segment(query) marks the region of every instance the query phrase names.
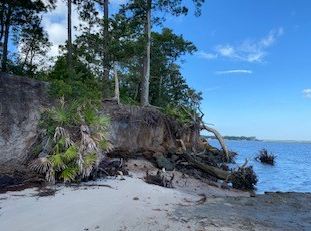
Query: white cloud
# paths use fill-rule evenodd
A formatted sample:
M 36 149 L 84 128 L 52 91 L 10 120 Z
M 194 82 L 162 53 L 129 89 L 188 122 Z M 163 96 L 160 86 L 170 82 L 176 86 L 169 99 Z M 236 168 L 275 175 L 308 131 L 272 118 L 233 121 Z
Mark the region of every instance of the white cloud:
M 259 62 L 259 63 L 264 61 L 264 57 L 268 54 L 266 50 L 274 44 L 278 38 L 284 34 L 284 30 L 281 26 L 279 29 L 275 30 L 271 30 L 267 36 L 259 40 L 252 40 L 248 39 L 244 40 L 241 44 L 235 45 L 237 46 L 227 44 L 225 45 L 220 45 L 216 46 L 215 51 L 221 56 L 226 58 L 244 61 L 253 63 L 255 62 Z
M 212 87 L 204 89 L 204 91 L 212 91 L 220 89 L 220 86 L 214 86 L 216 87 Z
M 49 36 L 50 42 L 51 40 L 53 44 L 59 44 L 64 43 L 64 42 L 67 38 L 67 29 L 60 23 L 51 23 L 47 29 Z
M 55 9 L 43 15 L 42 24 L 44 28 L 48 33 L 49 39 L 52 44 L 51 50 L 48 55 L 54 57 L 60 54 L 58 49 L 59 45 L 64 45 L 67 38 L 67 1 L 57 1 Z M 76 27 L 80 27 L 78 25 L 84 22 L 79 19 L 79 15 L 77 10 L 77 6 L 73 4 L 72 11 L 72 28 Z M 121 4 L 125 4 L 128 0 L 109 0 L 112 7 L 112 11 L 118 9 Z M 72 39 L 74 40 L 76 36 L 82 33 L 74 29 L 72 29 Z M 100 12 L 99 16 L 102 17 L 103 13 Z
M 241 73 L 250 74 L 254 73 L 250 70 L 236 69 L 235 70 L 219 71 L 218 71 L 214 73 L 220 75 L 227 74 L 232 74 Z
M 59 53 L 58 49 L 59 45 L 64 45 L 66 40 L 67 40 L 67 6 L 66 2 L 61 1 L 57 1 L 56 8 L 50 12 L 47 12 L 49 13 L 43 15 L 42 24 L 42 25 L 47 32 L 49 37 L 49 39 L 52 44 L 51 50 L 48 55 L 51 56 L 55 56 L 59 55 Z M 77 8 L 74 4 L 72 10 L 72 28 L 77 27 L 78 27 L 81 22 L 82 24 L 82 22 L 79 18 L 78 11 L 77 13 Z M 72 29 L 72 39 L 74 40 L 76 35 L 77 35 L 81 32 L 75 31 L 77 30 Z
M 207 59 L 215 59 L 217 58 L 217 54 L 205 53 L 204 51 L 200 51 L 195 54 L 200 58 Z
M 274 44 L 277 38 L 283 35 L 284 34 L 284 30 L 282 27 L 280 28 L 279 29 L 270 31 L 267 37 L 264 38 L 260 41 L 263 47 L 268 47 Z
M 304 89 L 302 92 L 304 98 L 311 98 L 311 89 Z

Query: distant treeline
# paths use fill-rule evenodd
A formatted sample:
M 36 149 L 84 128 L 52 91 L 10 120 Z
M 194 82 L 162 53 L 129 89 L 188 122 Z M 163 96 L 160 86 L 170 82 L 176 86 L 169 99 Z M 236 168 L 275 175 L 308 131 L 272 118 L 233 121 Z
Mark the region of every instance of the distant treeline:
M 224 139 L 231 140 L 239 140 L 254 141 L 258 141 L 258 139 L 254 136 L 249 137 L 243 136 L 223 136 Z M 216 139 L 216 137 L 214 136 L 203 136 L 204 138 L 209 139 Z

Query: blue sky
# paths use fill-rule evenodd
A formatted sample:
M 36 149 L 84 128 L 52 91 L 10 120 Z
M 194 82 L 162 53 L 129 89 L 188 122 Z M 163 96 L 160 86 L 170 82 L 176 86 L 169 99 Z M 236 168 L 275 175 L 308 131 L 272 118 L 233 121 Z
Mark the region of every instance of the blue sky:
M 186 63 L 182 65 L 182 72 L 190 86 L 203 93 L 202 109 L 205 114 L 205 121 L 212 124 L 222 135 L 236 135 L 253 136 L 264 139 L 290 139 L 311 140 L 311 21 L 311 1 L 305 0 L 284 0 L 280 1 L 262 0 L 251 1 L 247 0 L 206 0 L 202 9 L 202 15 L 196 19 L 190 11 L 188 16 L 177 18 L 169 17 L 164 26 L 172 27 L 176 34 L 183 34 L 185 39 L 192 41 L 198 47 L 198 53 L 194 55 L 185 57 Z
M 311 140 L 311 0 L 205 0 L 200 17 L 195 17 L 192 9 L 188 15 L 177 18 L 167 15 L 164 25 L 173 29 L 176 34 L 183 34 L 184 38 L 194 43 L 199 51 L 194 55 L 185 57 L 186 63 L 182 64 L 182 72 L 190 86 L 203 93 L 202 109 L 205 114 L 205 122 L 214 124 L 214 128 L 224 135 L 234 135 L 255 136 L 262 139 L 288 139 Z M 57 9 L 44 17 L 42 22 L 49 35 L 53 45 L 50 55 L 58 55 L 58 45 L 65 43 L 66 37 L 66 3 L 59 0 Z M 120 3 L 126 2 L 126 0 L 111 0 L 111 12 L 116 11 Z M 73 11 L 73 26 L 79 23 L 77 12 Z M 187 0 L 188 5 L 192 7 L 192 1 Z

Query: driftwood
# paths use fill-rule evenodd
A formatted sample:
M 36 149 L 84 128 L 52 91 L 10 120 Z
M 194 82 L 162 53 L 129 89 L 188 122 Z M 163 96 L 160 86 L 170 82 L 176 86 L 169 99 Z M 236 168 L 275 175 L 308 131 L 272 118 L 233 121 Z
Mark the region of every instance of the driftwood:
M 204 114 L 200 108 L 198 106 L 198 110 L 199 110 L 201 114 L 200 119 L 201 126 L 201 130 L 206 130 L 213 133 L 218 140 L 226 156 L 228 162 L 229 160 L 230 162 L 229 151 L 225 142 L 223 138 L 218 131 L 206 125 L 203 121 Z
M 180 105 L 183 110 L 190 116 L 193 121 L 193 122 L 197 123 L 197 120 L 199 120 L 201 130 L 205 130 L 209 132 L 213 133 L 218 140 L 226 156 L 226 160 L 230 162 L 229 151 L 226 144 L 224 140 L 218 131 L 206 125 L 203 121 L 204 114 L 198 106 L 198 109 L 202 115 L 199 118 L 196 114 L 192 115 L 183 105 Z
M 272 154 L 268 154 L 267 148 L 266 150 L 265 148 L 261 150 L 260 151 L 259 155 L 254 158 L 262 163 L 269 164 L 269 165 L 273 165 L 275 164 L 275 160 L 276 156 L 271 153 Z
M 187 161 L 191 163 L 195 167 L 211 175 L 216 177 L 217 179 L 226 180 L 230 180 L 230 177 L 231 173 L 227 171 L 225 171 L 216 167 L 204 164 L 194 159 L 189 153 L 185 152 L 183 155 Z
M 207 125 L 202 122 L 201 125 L 201 130 L 206 130 L 213 133 L 218 140 L 226 156 L 227 161 L 231 160 L 230 159 L 229 155 L 229 151 L 226 144 L 224 140 L 218 131 L 212 128 L 207 126 Z
M 156 175 L 152 175 L 147 172 L 149 171 L 146 171 L 145 182 L 149 184 L 153 184 L 158 185 L 163 187 L 172 188 L 173 188 L 173 186 L 172 182 L 174 178 L 174 173 L 169 180 L 165 176 L 165 171 L 162 170 L 157 172 Z

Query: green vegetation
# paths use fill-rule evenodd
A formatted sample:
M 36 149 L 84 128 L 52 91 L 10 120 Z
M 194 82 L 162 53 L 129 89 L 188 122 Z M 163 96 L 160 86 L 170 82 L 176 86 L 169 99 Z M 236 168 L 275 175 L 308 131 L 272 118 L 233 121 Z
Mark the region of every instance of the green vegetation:
M 0 52 L 1 68 L 3 72 L 31 77 L 51 83 L 50 93 L 56 98 L 64 96 L 69 100 L 76 99 L 82 100 L 86 99 L 95 100 L 112 97 L 114 93 L 115 82 L 114 77 L 118 76 L 120 99 L 121 103 L 146 106 L 153 105 L 161 108 L 165 113 L 173 115 L 182 122 L 189 120 L 189 112 L 194 116 L 202 98 L 201 93 L 189 87 L 181 73 L 182 57 L 187 54 L 193 54 L 197 49 L 191 41 L 187 41 L 182 35 L 176 35 L 171 28 L 164 28 L 156 32 L 151 31 L 152 25 L 160 26 L 167 14 L 178 16 L 187 14 L 188 8 L 180 1 L 151 1 L 131 0 L 121 6 L 118 12 L 113 15 L 109 14 L 109 8 L 108 1 L 87 0 L 83 1 L 68 1 L 68 28 L 71 29 L 71 5 L 76 3 L 80 18 L 83 23 L 77 28 L 79 36 L 74 39 L 71 38 L 71 31 L 68 29 L 68 39 L 60 48 L 61 55 L 56 58 L 47 56 L 51 44 L 41 22 L 47 12 L 54 10 L 56 0 L 38 1 L 25 0 L 9 1 L 5 0 L 0 2 Z M 199 15 L 203 0 L 194 0 L 195 14 Z M 11 43 L 15 44 L 15 48 L 7 45 Z
M 256 137 L 252 136 L 251 137 L 241 136 L 223 136 L 223 138 L 227 140 L 248 141 L 259 141 Z M 214 136 L 203 136 L 204 138 L 209 139 L 216 139 L 216 137 Z
M 41 127 L 45 132 L 45 136 L 42 138 L 43 142 L 41 146 L 45 147 L 41 153 L 37 153 L 40 157 L 30 163 L 30 168 L 46 176 L 46 180 L 52 183 L 58 181 L 62 181 L 66 183 L 83 179 L 88 178 L 100 162 L 103 157 L 104 151 L 110 150 L 112 147 L 109 141 L 109 130 L 110 122 L 108 116 L 99 115 L 94 104 L 90 101 L 78 102 L 80 101 L 73 101 L 69 103 L 65 102 L 64 98 L 60 98 L 58 105 L 46 110 L 43 118 L 41 122 Z M 41 152 L 41 149 L 36 150 Z

